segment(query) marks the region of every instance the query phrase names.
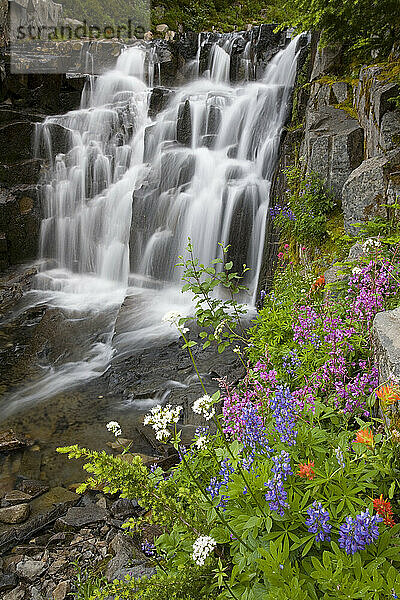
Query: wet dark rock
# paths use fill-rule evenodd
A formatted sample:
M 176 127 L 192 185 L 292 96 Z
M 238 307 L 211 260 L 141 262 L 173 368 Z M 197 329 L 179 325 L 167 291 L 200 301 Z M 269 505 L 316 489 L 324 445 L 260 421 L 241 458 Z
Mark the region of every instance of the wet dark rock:
M 149 116 L 153 118 L 160 112 L 162 112 L 166 107 L 170 99 L 173 94 L 173 91 L 167 88 L 161 87 L 155 87 L 152 91 L 150 98 L 149 105 Z
M 6 551 L 10 548 L 22 543 L 27 540 L 31 539 L 54 523 L 56 519 L 65 514 L 70 506 L 79 502 L 79 496 L 63 488 L 59 487 L 51 490 L 31 501 L 30 505 L 31 509 L 31 516 L 25 523 L 1 530 L 0 537 L 0 554 Z
M 192 141 L 191 116 L 191 112 L 190 103 L 187 99 L 185 102 L 180 105 L 178 113 L 177 127 L 177 131 L 176 133 L 178 142 L 186 146 L 190 146 Z
M 120 498 L 111 505 L 111 513 L 115 518 L 119 519 L 123 519 L 123 520 L 135 515 L 139 506 L 137 500 L 132 500 L 128 499 Z
M 211 105 L 208 112 L 207 119 L 207 134 L 217 134 L 219 130 L 221 123 L 222 116 L 221 109 L 215 105 Z
M 202 145 L 210 149 L 214 147 L 217 139 L 217 136 L 214 134 L 207 134 L 202 136 Z
M 35 498 L 49 491 L 49 486 L 42 481 L 34 480 L 21 477 L 19 481 L 17 482 L 16 486 L 17 490 L 22 492 L 31 496 L 31 498 Z
M 9 574 L 1 573 L 0 571 L 0 594 L 12 589 L 13 589 L 17 586 L 18 582 L 17 576 L 14 574 Z
M 14 490 L 6 493 L 2 502 L 4 506 L 10 506 L 18 504 L 26 503 L 32 500 L 32 496 L 18 490 Z
M 20 434 L 15 433 L 11 428 L 10 430 L 2 431 L 0 433 L 0 452 L 8 452 L 13 450 L 20 449 L 32 444 L 32 441 L 28 438 Z
M 108 511 L 93 504 L 82 507 L 71 507 L 65 516 L 57 520 L 56 527 L 59 530 L 77 530 L 86 525 L 101 522 L 105 520 L 109 514 Z
M 29 158 L 29 159 L 8 164 L 0 163 L 0 180 L 4 185 L 9 187 L 18 185 L 22 182 L 28 185 L 33 185 L 38 182 L 42 164 L 42 160 L 35 158 Z
M 11 506 L 3 508 L 0 508 L 0 522 L 8 524 L 16 524 L 24 522 L 28 517 L 30 512 L 30 508 L 28 504 L 18 504 L 20 505 Z
M 71 134 L 70 130 L 63 126 L 55 123 L 47 123 L 45 129 L 40 130 L 42 135 L 38 138 L 36 151 L 39 158 L 46 159 L 50 156 L 55 156 L 60 153 L 65 154 L 71 149 Z
M 26 121 L 20 121 L 5 125 L 0 128 L 0 162 L 8 164 L 14 162 L 18 162 L 24 159 L 28 159 L 32 158 L 33 142 L 35 127 L 33 123 Z

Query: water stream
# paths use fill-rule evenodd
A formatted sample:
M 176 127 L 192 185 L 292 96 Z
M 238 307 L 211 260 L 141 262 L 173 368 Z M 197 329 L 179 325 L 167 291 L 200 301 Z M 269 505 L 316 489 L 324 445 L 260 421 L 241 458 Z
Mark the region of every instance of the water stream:
M 234 86 L 229 82 L 233 33 L 212 46 L 207 70 L 200 75 L 200 49 L 192 72 L 199 76 L 173 94 L 166 109 L 153 120 L 149 117 L 149 102 L 153 85 L 158 85 L 160 69 L 154 48 L 146 45 L 129 47 L 119 56 L 115 69 L 100 77 L 88 77 L 79 110 L 48 118 L 38 126 L 36 146 L 46 151 L 49 167 L 41 184 L 44 215 L 41 228 L 40 254 L 42 269 L 36 278 L 33 289 L 25 295 L 19 310 L 41 305 L 62 309 L 72 324 L 85 333 L 72 357 L 68 352 L 54 364 L 43 367 L 43 375 L 7 399 L 5 415 L 101 375 L 114 358 L 137 352 L 175 335 L 161 317 L 169 310 L 190 311 L 190 299 L 180 293 L 180 271 L 175 267 L 190 235 L 196 256 L 206 264 L 220 256 L 219 240 L 231 245 L 230 256 L 239 269 L 244 262 L 251 268 L 245 282 L 250 292 L 241 300 L 254 305 L 263 250 L 270 187 L 295 76 L 298 45 L 297 38 L 271 60 L 261 80 L 251 81 L 254 72 L 249 46 L 243 54 L 245 81 Z M 59 134 L 59 126 L 67 130 L 68 152 L 54 155 L 55 136 Z

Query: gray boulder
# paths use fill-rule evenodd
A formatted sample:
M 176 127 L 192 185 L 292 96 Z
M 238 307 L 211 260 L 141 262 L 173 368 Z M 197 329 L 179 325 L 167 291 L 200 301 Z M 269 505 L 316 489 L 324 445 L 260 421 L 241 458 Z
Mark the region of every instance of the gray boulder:
M 392 310 L 379 313 L 375 316 L 372 329 L 375 355 L 375 357 L 379 370 L 381 382 L 389 380 L 396 382 L 400 382 L 400 308 Z
M 346 232 L 355 233 L 359 230 L 354 226 L 373 217 L 380 216 L 384 217 L 386 213 L 381 204 L 392 203 L 400 192 L 400 184 L 396 173 L 400 167 L 400 149 L 384 155 L 377 156 L 364 161 L 350 175 L 343 186 L 342 195 L 342 204 L 344 215 L 344 221 Z

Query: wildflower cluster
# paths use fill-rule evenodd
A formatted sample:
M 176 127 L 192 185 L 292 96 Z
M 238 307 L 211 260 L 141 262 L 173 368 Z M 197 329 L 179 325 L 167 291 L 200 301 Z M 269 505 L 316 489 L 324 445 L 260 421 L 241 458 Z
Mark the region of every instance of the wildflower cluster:
M 179 422 L 180 414 L 182 410 L 182 406 L 173 407 L 169 404 L 163 408 L 160 404 L 152 408 L 149 414 L 144 417 L 143 425 L 151 425 L 155 431 L 156 439 L 162 442 L 166 442 L 172 435 L 168 429 L 170 425 Z
M 295 444 L 297 435 L 296 424 L 297 412 L 289 389 L 282 386 L 278 386 L 274 396 L 270 401 L 270 406 L 275 423 L 275 431 L 279 434 L 281 442 L 286 442 L 289 446 Z
M 321 502 L 314 501 L 314 502 L 307 510 L 308 518 L 305 522 L 309 532 L 316 535 L 316 542 L 330 541 L 331 526 L 329 522 L 330 518 L 329 512 L 323 508 Z
M 391 504 L 388 500 L 384 500 L 382 494 L 380 497 L 373 500 L 373 507 L 377 514 L 381 516 L 385 525 L 392 528 L 395 524 L 393 517 L 393 513 Z
M 118 422 L 114 421 L 109 421 L 106 426 L 107 430 L 111 432 L 117 437 L 121 436 L 122 432 L 121 428 Z
M 197 538 L 193 545 L 193 549 L 192 558 L 195 563 L 200 566 L 203 566 L 207 558 L 213 551 L 216 546 L 216 541 L 212 537 L 208 536 L 201 536 Z
M 339 546 L 344 549 L 347 554 L 354 554 L 358 551 L 363 549 L 368 545 L 374 542 L 379 536 L 378 524 L 383 521 L 382 517 L 378 515 L 371 516 L 368 511 L 365 511 L 353 517 L 348 516 L 345 521 L 340 527 Z
M 210 420 L 215 414 L 214 402 L 213 398 L 206 394 L 205 395 L 197 399 L 193 404 L 192 408 L 193 412 L 202 416 L 206 420 Z

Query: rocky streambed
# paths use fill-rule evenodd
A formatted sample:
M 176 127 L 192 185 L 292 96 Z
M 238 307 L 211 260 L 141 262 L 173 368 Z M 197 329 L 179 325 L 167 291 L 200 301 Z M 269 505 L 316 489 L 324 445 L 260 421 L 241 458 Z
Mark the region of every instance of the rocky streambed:
M 4 276 L 0 284 L 3 314 L 5 318 L 0 339 L 0 373 L 2 397 L 0 424 L 0 556 L 0 596 L 6 600 L 29 600 L 64 599 L 73 588 L 76 571 L 75 561 L 83 569 L 97 565 L 109 580 L 130 573 L 134 574 L 151 573 L 154 568 L 141 551 L 141 543 L 152 540 L 156 532 L 151 529 L 132 540 L 123 535 L 122 524 L 127 518 L 140 516 L 142 510 L 134 499 L 124 500 L 105 495 L 100 491 L 79 495 L 75 493 L 77 486 L 85 477 L 81 461 L 71 461 L 56 452 L 57 447 L 76 443 L 94 449 L 117 453 L 122 449 L 105 427 L 107 421 L 116 420 L 122 425 L 123 436 L 133 452 L 141 454 L 146 464 L 159 463 L 167 470 L 176 461 L 141 423 L 143 416 L 155 402 L 164 401 L 184 406 L 181 426 L 183 443 L 189 443 L 197 425 L 201 424 L 190 408 L 192 402 L 203 393 L 181 339 L 168 339 L 162 344 L 117 357 L 102 376 L 66 391 L 50 395 L 40 402 L 20 406 L 10 411 L 10 399 L 22 383 L 35 385 L 50 364 L 73 359 L 75 348 L 93 333 L 74 324 L 62 309 L 39 306 L 25 310 L 23 293 L 28 290 L 36 269 L 30 266 Z M 244 374 L 234 352 L 225 352 L 222 356 L 210 349 L 203 351 L 200 345 L 195 350 L 197 364 L 211 393 L 218 388 L 218 378 L 227 377 L 229 381 L 237 380 Z

